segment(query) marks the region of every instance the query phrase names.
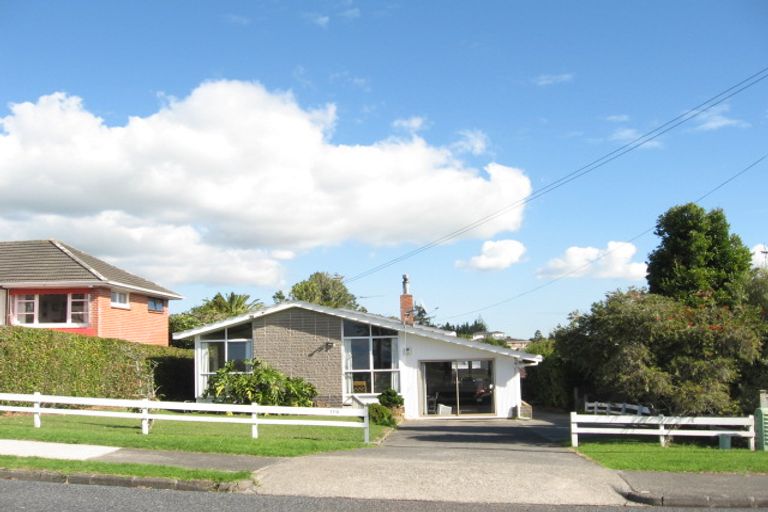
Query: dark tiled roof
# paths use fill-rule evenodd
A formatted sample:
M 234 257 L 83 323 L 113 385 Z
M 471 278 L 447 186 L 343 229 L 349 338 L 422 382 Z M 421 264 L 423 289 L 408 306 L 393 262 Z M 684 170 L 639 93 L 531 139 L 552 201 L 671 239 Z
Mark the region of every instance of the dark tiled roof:
M 0 283 L 29 282 L 49 283 L 67 281 L 92 282 L 96 283 L 108 281 L 128 286 L 141 288 L 167 295 L 178 296 L 178 294 L 147 280 L 127 272 L 79 250 L 57 241 L 49 240 L 37 240 L 33 241 L 22 241 L 0 242 Z

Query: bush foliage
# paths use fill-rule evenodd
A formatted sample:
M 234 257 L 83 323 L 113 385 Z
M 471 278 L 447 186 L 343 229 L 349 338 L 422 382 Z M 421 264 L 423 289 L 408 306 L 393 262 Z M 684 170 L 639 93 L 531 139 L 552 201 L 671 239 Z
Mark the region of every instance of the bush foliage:
M 380 404 L 373 403 L 368 406 L 369 410 L 369 417 L 370 421 L 377 425 L 392 427 L 396 427 L 396 421 L 392 413 L 391 409 Z
M 0 391 L 15 393 L 32 393 L 37 391 L 45 394 L 115 398 L 158 397 L 173 400 L 193 399 L 193 351 L 166 347 L 144 345 L 121 340 L 100 338 L 40 329 L 8 326 L 0 328 Z
M 252 359 L 245 364 L 252 371 L 245 373 L 236 369 L 234 362 L 228 362 L 213 375 L 209 377 L 208 386 L 204 395 L 220 402 L 240 404 L 256 403 L 263 405 L 303 406 L 308 407 L 313 406 L 313 400 L 317 395 L 317 391 L 314 385 L 298 377 L 289 377 L 259 359 Z
M 402 396 L 398 394 L 396 390 L 392 388 L 386 388 L 379 396 L 379 403 L 385 407 L 392 409 L 403 406 L 404 400 Z

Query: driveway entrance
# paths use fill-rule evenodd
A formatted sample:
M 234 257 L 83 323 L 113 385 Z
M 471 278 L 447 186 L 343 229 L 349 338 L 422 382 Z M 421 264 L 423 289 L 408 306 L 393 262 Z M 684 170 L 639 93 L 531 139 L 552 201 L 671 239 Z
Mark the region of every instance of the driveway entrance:
M 626 502 L 616 491 L 629 489 L 617 474 L 584 459 L 562 445 L 557 439 L 568 437 L 563 415 L 536 420 L 470 419 L 422 420 L 408 421 L 388 437 L 380 447 L 290 459 L 266 468 L 259 473 L 260 486 L 258 492 L 266 494 L 386 499 L 402 499 L 486 503 L 572 504 L 595 505 L 622 505 Z

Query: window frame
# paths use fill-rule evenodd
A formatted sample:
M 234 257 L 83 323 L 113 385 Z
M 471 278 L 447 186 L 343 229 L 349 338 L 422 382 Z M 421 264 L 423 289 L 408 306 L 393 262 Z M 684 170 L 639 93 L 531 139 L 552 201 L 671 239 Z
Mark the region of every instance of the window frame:
M 110 300 L 111 300 L 110 304 L 112 308 L 125 309 L 131 309 L 130 292 L 118 290 L 111 290 Z M 125 302 L 115 301 L 116 295 L 119 300 L 121 295 L 125 296 Z
M 229 338 L 229 329 L 235 329 L 241 327 L 245 324 L 225 327 L 221 329 L 224 334 L 222 338 L 215 338 L 203 339 L 204 334 L 196 336 L 196 349 L 198 353 L 196 360 L 199 360 L 201 366 L 197 368 L 197 377 L 199 388 L 196 392 L 200 397 L 207 387 L 208 383 L 208 378 L 216 373 L 216 370 L 203 371 L 202 365 L 208 366 L 208 363 L 203 361 L 208 357 L 207 350 L 208 352 L 207 344 L 223 344 L 224 348 L 224 356 L 221 367 L 229 361 L 229 343 L 241 343 L 245 342 L 245 361 L 254 358 L 254 347 L 252 329 L 250 338 L 238 337 Z M 247 365 L 245 371 L 233 372 L 243 374 L 252 373 L 252 368 Z M 207 333 L 210 335 L 215 333 Z
M 90 294 L 82 292 L 69 292 L 65 293 L 25 293 L 13 295 L 11 321 L 12 325 L 28 327 L 49 328 L 84 328 L 90 326 L 90 315 L 91 311 L 90 302 Z M 67 299 L 66 302 L 66 322 L 40 322 L 39 318 L 40 312 L 40 299 L 41 295 L 65 295 Z M 32 323 L 19 322 L 19 315 L 27 316 L 32 315 Z M 32 312 L 20 311 L 20 304 L 32 304 Z M 72 307 L 74 303 L 83 303 L 83 311 L 73 312 Z M 83 322 L 78 322 L 72 321 L 72 317 L 73 313 L 83 316 Z M 77 298 L 73 298 L 73 295 L 82 295 L 83 299 Z M 32 299 L 26 298 L 32 296 Z
M 399 343 L 399 332 L 390 328 L 391 334 L 373 334 L 373 325 L 347 320 L 356 324 L 368 326 L 368 336 L 357 335 L 345 336 L 344 322 L 342 322 L 342 336 L 343 344 L 342 367 L 343 374 L 344 396 L 378 396 L 382 391 L 376 391 L 376 375 L 389 374 L 392 382 L 391 387 L 400 392 Z M 375 368 L 374 355 L 374 343 L 380 340 L 391 340 L 392 344 L 391 351 L 391 368 Z M 353 342 L 367 340 L 368 367 L 364 369 L 349 368 L 346 363 L 353 363 L 351 346 Z M 354 392 L 354 380 L 350 381 L 356 375 L 367 375 L 366 379 L 370 384 L 370 392 L 360 393 Z
M 147 302 L 147 306 L 148 312 L 153 313 L 164 313 L 166 305 L 166 300 L 161 298 L 155 297 L 148 297 Z M 159 310 L 157 307 L 158 302 L 160 305 Z M 155 307 L 152 305 L 155 304 Z

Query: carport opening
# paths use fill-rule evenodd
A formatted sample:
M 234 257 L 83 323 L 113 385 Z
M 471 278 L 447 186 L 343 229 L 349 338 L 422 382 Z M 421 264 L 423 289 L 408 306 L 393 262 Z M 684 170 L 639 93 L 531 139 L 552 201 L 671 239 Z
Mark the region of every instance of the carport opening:
M 452 360 L 446 361 L 423 362 L 421 366 L 425 396 L 423 400 L 424 408 L 422 412 L 423 416 L 453 416 L 485 414 L 495 414 L 493 360 Z

